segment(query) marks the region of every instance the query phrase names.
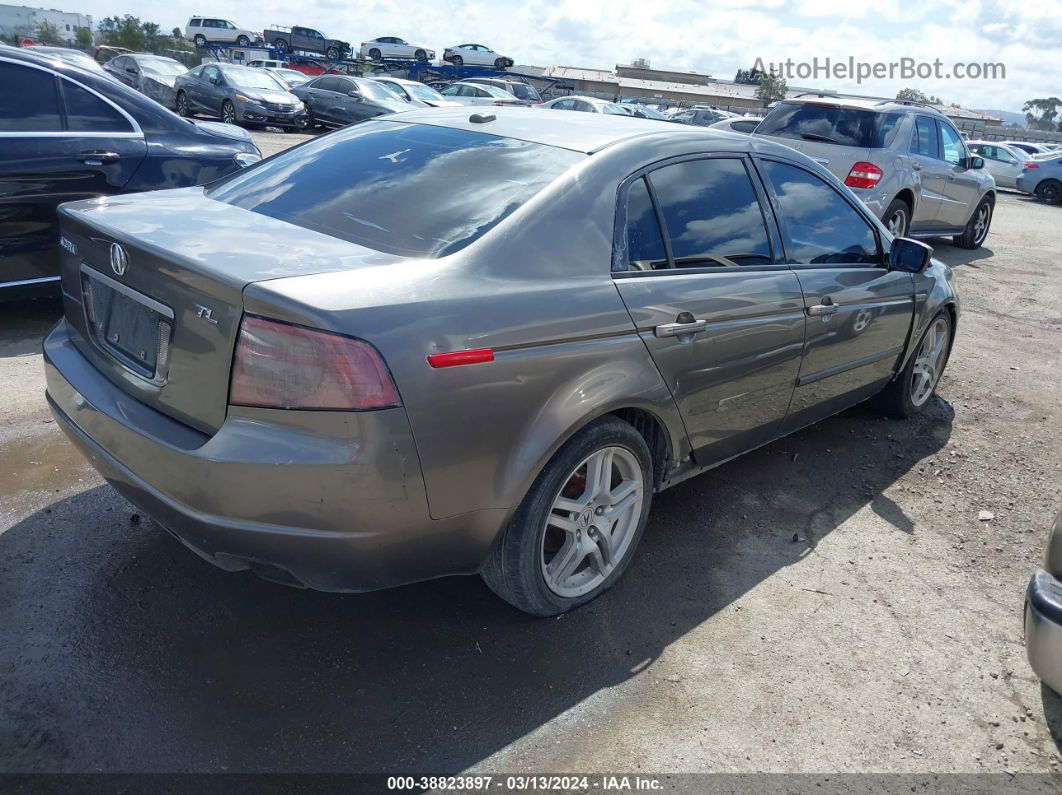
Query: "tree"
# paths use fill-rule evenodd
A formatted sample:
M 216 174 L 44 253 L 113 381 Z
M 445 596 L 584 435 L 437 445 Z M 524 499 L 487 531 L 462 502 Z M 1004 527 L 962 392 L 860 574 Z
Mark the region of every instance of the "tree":
M 46 20 L 42 20 L 36 24 L 34 33 L 36 38 L 43 44 L 48 45 L 61 45 L 66 43 L 59 30 L 58 26 L 51 22 Z
M 1040 130 L 1056 130 L 1057 126 L 1056 122 L 1059 112 L 1062 107 L 1062 101 L 1057 97 L 1030 99 L 1024 104 L 1022 109 L 1029 127 Z
M 99 22 L 98 29 L 102 43 L 106 45 L 121 47 L 135 51 L 144 51 L 145 45 L 142 24 L 139 18 L 127 14 L 123 17 L 106 17 Z
M 178 42 L 183 39 L 183 35 L 182 31 L 180 27 L 173 27 L 171 34 L 174 40 Z
M 757 82 L 757 87 L 755 96 L 767 106 L 774 102 L 785 98 L 787 94 L 788 88 L 785 80 L 778 76 L 767 73 L 761 73 Z
M 78 48 L 85 50 L 91 49 L 93 44 L 93 37 L 91 29 L 87 27 L 78 27 L 75 31 L 75 42 Z
M 905 88 L 896 93 L 896 100 L 910 101 L 923 104 L 938 105 L 944 105 L 943 101 L 939 98 L 931 95 L 927 95 L 917 89 L 911 88 Z
M 739 84 L 758 85 L 760 77 L 765 73 L 754 67 L 747 69 L 739 69 L 735 75 L 734 82 Z

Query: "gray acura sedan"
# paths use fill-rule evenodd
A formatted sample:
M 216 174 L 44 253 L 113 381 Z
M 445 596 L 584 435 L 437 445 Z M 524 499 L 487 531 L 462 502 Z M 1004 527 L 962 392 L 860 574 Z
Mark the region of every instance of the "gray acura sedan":
M 116 489 L 194 551 L 218 566 L 293 585 L 333 591 L 362 591 L 451 574 L 479 573 L 502 598 L 533 615 L 557 615 L 592 599 L 614 584 L 634 557 L 655 493 L 869 397 L 894 415 L 911 416 L 928 405 L 949 356 L 959 308 L 950 270 L 921 242 L 893 238 L 842 183 L 806 156 L 768 140 L 633 118 L 520 109 L 424 109 L 365 122 L 303 144 L 209 186 L 68 204 L 61 208 L 65 317 L 44 342 L 49 403 L 65 431 Z

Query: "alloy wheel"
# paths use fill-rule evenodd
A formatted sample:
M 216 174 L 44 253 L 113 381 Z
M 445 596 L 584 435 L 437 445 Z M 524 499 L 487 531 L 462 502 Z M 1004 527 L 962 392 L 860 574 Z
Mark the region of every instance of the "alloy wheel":
M 991 215 L 991 206 L 989 202 L 984 202 L 978 209 L 975 217 L 974 226 L 974 242 L 979 245 L 983 242 L 986 237 L 989 230 Z
M 189 113 L 187 98 L 185 94 L 180 93 L 177 98 L 177 114 L 182 117 L 187 117 Z
M 922 406 L 934 392 L 943 369 L 949 334 L 948 324 L 943 317 L 938 317 L 927 331 L 918 350 L 912 371 L 911 400 L 916 407 Z
M 554 500 L 547 519 L 541 550 L 541 568 L 547 587 L 558 596 L 570 598 L 586 594 L 601 585 L 622 561 L 629 550 L 641 517 L 645 485 L 642 469 L 635 455 L 625 447 L 609 446 L 596 451 L 583 460 L 570 474 Z
M 1049 204 L 1053 204 L 1058 201 L 1061 192 L 1058 185 L 1052 182 L 1049 182 L 1042 185 L 1037 189 L 1037 193 L 1042 200 Z
M 236 124 L 236 116 L 234 106 L 229 102 L 225 102 L 222 107 L 222 121 L 228 124 Z
M 901 209 L 897 209 L 889 218 L 887 224 L 887 229 L 893 237 L 901 237 L 905 235 L 907 222 L 906 213 Z

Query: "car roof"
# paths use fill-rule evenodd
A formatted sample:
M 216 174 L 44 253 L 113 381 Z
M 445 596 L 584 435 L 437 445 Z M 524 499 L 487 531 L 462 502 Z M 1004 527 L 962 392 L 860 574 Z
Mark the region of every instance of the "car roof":
M 658 133 L 686 137 L 693 143 L 711 149 L 713 144 L 723 144 L 725 149 L 740 149 L 802 157 L 787 146 L 766 139 L 752 140 L 749 136 L 705 128 L 676 125 L 672 122 L 613 115 L 583 113 L 553 114 L 538 108 L 512 107 L 477 108 L 472 106 L 412 110 L 386 119 L 401 123 L 419 123 L 505 137 L 587 153 L 592 153 L 621 142 Z M 494 116 L 493 120 L 484 123 L 470 121 L 474 117 Z

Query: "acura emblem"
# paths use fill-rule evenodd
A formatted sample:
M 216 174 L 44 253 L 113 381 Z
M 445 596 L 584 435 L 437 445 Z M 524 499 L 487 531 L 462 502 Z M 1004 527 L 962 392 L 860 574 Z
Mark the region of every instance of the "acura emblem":
M 110 263 L 112 269 L 116 275 L 121 276 L 125 274 L 128 267 L 128 255 L 124 248 L 118 243 L 112 243 L 110 249 Z

